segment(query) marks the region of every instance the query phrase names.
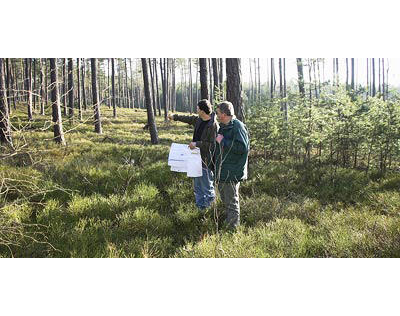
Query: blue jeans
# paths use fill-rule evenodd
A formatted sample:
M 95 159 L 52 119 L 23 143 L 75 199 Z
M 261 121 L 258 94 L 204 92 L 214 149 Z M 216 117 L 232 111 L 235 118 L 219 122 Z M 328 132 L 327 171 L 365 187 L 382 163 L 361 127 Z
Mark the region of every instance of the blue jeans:
M 215 199 L 214 179 L 214 175 L 212 171 L 206 168 L 202 168 L 202 176 L 194 178 L 194 186 L 195 202 L 197 207 L 201 210 L 208 208 Z

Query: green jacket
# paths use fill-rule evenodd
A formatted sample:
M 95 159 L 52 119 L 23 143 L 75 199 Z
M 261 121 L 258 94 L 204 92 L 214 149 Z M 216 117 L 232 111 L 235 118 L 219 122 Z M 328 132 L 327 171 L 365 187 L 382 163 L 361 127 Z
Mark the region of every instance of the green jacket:
M 234 118 L 226 125 L 221 123 L 218 133 L 224 136 L 224 137 L 220 144 L 217 144 L 216 155 L 216 168 L 217 180 L 220 182 L 238 182 L 247 179 L 247 169 L 248 157 L 250 146 L 248 132 L 246 126 L 240 121 Z
M 216 147 L 216 138 L 219 125 L 215 117 L 215 113 L 212 113 L 210 120 L 204 129 L 201 136 L 201 140 L 196 142 L 196 146 L 200 148 L 201 157 L 203 162 L 203 167 L 208 168 L 214 170 L 214 159 Z M 200 117 L 196 115 L 187 116 L 174 114 L 173 117 L 174 121 L 179 121 L 195 126 L 194 134 L 199 127 L 202 121 Z

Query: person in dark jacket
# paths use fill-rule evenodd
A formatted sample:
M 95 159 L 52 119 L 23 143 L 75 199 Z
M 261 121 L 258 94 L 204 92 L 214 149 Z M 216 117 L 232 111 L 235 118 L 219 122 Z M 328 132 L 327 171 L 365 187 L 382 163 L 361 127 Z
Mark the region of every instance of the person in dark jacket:
M 215 117 L 215 113 L 212 113 L 212 108 L 211 104 L 208 100 L 204 99 L 198 102 L 197 109 L 198 115 L 187 116 L 174 114 L 168 116 L 169 119 L 175 121 L 180 121 L 194 126 L 194 132 L 192 141 L 189 145 L 190 149 L 200 148 L 200 150 L 202 161 L 202 176 L 194 178 L 194 190 L 196 206 L 201 210 L 208 208 L 215 199 L 214 178 L 214 159 L 216 144 L 216 138 L 219 125 Z
M 226 210 L 226 223 L 228 228 L 235 229 L 240 225 L 240 220 L 239 186 L 241 181 L 247 179 L 247 169 L 249 149 L 250 149 L 248 132 L 246 127 L 242 122 L 235 118 L 234 112 L 234 108 L 231 102 L 225 101 L 217 105 L 216 113 L 220 124 L 216 141 L 218 143 L 216 151 L 216 178 L 222 202 L 224 203 Z

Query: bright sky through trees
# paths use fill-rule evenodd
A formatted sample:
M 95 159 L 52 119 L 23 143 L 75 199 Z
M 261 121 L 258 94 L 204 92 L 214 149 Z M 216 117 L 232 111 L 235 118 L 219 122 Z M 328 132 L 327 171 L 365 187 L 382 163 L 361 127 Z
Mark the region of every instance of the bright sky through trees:
M 389 85 L 392 86 L 400 87 L 400 58 L 385 58 L 385 69 L 389 67 Z M 367 58 L 355 58 L 355 77 L 356 85 L 361 84 L 366 86 L 367 74 Z M 270 58 L 260 58 L 260 77 L 261 83 L 267 82 L 270 75 Z M 286 72 L 287 80 L 289 83 L 292 79 L 297 80 L 296 58 L 286 58 Z M 321 79 L 332 81 L 332 58 L 325 58 L 325 66 L 323 70 L 321 61 L 320 65 Z M 249 65 L 249 58 L 242 58 L 242 68 L 243 82 L 250 82 Z M 340 83 L 346 83 L 346 62 L 345 58 L 339 58 L 339 69 Z M 279 78 L 278 58 L 274 58 L 275 62 L 275 70 L 276 78 Z M 375 58 L 376 80 L 378 80 L 378 58 Z M 308 67 L 304 66 L 304 72 L 305 80 L 308 81 Z M 351 58 L 349 58 L 349 82 L 351 79 L 350 77 L 351 73 Z M 303 64 L 307 65 L 307 58 L 303 58 Z M 252 63 L 252 73 L 254 79 L 254 63 Z M 386 70 L 385 72 L 385 83 L 386 81 Z

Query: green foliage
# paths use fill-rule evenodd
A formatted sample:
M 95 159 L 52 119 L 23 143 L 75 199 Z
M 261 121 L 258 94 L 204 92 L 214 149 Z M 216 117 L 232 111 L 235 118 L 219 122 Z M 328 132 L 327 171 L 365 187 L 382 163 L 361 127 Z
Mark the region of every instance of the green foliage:
M 345 167 L 350 167 L 366 169 L 377 169 L 381 172 L 397 167 L 400 163 L 399 143 L 400 139 L 400 104 L 398 99 L 393 98 L 387 102 L 378 97 L 368 97 L 365 101 L 361 96 L 355 97 L 349 95 L 344 89 L 339 89 L 334 93 L 324 93 L 317 99 L 304 99 L 296 95 L 291 95 L 285 99 L 277 99 L 267 102 L 260 103 L 250 109 L 251 115 L 248 124 L 252 132 L 252 148 L 262 151 L 265 158 L 274 159 L 285 159 L 289 157 L 294 157 L 299 161 L 308 162 L 312 160 L 331 163 Z M 286 118 L 282 109 L 284 103 L 288 104 L 288 118 Z
M 67 122 L 67 145 L 64 149 L 51 141 L 52 134 L 46 127 L 46 117 L 36 116 L 31 125 L 14 132 L 18 149 L 17 155 L 6 157 L 0 161 L 1 192 L 0 199 L 0 257 L 33 257 L 400 257 L 399 225 L 400 215 L 400 175 L 393 168 L 398 164 L 398 101 L 384 102 L 376 98 L 353 100 L 343 93 L 335 93 L 310 102 L 293 95 L 284 100 L 277 100 L 248 109 L 252 149 L 249 164 L 249 179 L 241 184 L 241 227 L 234 233 L 221 229 L 223 207 L 219 201 L 203 215 L 195 207 L 192 180 L 182 174 L 171 172 L 166 164 L 170 142 L 189 143 L 193 129 L 182 123 L 165 123 L 162 117 L 156 118 L 161 144 L 151 146 L 149 132 L 142 129 L 146 121 L 146 112 L 140 110 L 118 109 L 118 118 L 113 120 L 111 109 L 101 108 L 105 120 L 103 135 L 94 134 L 89 112 L 85 114 L 83 123 Z M 22 110 L 13 113 L 12 121 L 23 128 L 26 114 Z M 287 122 L 281 110 L 284 101 L 288 103 L 289 115 Z M 356 167 L 352 169 L 356 150 L 358 157 Z M 366 171 L 370 151 L 370 170 Z M 381 160 L 387 169 L 381 170 Z M 219 216 L 217 229 L 215 214 Z

